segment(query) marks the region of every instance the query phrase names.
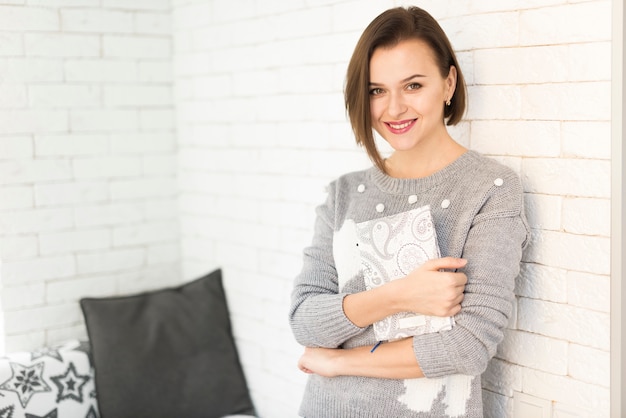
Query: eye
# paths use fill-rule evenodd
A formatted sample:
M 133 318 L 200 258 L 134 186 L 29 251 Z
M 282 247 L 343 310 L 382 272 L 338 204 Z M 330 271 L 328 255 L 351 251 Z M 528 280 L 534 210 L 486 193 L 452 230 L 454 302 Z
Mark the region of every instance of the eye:
M 370 88 L 369 94 L 373 96 L 379 95 L 383 93 L 384 92 L 383 89 L 379 88 L 372 88 L 371 90 Z
M 417 90 L 422 87 L 421 84 L 417 83 L 411 83 L 407 85 L 406 89 L 409 90 Z

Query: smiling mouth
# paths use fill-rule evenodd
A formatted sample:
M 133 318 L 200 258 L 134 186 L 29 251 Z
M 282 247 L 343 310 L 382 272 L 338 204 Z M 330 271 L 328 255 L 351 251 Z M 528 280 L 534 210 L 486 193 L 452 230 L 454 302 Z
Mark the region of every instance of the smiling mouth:
M 389 127 L 392 132 L 397 133 L 402 133 L 410 129 L 410 127 L 414 124 L 417 119 L 410 119 L 412 120 L 408 120 L 396 122 L 385 122 L 385 124 Z

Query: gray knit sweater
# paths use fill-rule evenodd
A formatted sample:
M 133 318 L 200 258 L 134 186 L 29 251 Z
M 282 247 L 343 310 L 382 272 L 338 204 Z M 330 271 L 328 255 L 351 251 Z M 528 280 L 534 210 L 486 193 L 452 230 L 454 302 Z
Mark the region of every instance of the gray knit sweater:
M 473 151 L 468 151 L 447 167 L 428 177 L 419 179 L 398 179 L 387 176 L 375 167 L 345 175 L 329 184 L 327 201 L 318 208 L 312 245 L 304 250 L 303 269 L 295 280 L 290 313 L 290 323 L 297 341 L 304 346 L 349 348 L 374 345 L 376 341 L 372 326 L 361 328 L 354 325 L 343 313 L 342 300 L 348 294 L 364 291 L 365 287 L 359 261 L 359 253 L 354 241 L 356 225 L 362 222 L 408 211 L 429 204 L 442 256 L 463 257 L 469 261 L 464 270 L 468 278 L 461 310 L 452 329 L 413 337 L 414 353 L 426 378 L 399 380 L 345 376 L 327 378 L 312 374 L 309 378 L 300 410 L 301 416 L 308 418 L 388 418 L 460 417 L 477 418 L 483 416 L 480 375 L 495 352 L 512 309 L 514 282 L 529 232 L 524 216 L 522 189 L 518 176 L 510 169 Z

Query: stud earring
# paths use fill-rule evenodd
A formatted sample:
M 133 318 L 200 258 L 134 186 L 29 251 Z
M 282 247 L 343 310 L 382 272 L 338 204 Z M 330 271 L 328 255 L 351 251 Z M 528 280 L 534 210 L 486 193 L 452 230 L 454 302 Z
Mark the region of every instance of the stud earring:
M 450 106 L 451 105 L 451 101 L 452 100 L 448 99 L 445 104 L 447 105 L 445 106 Z

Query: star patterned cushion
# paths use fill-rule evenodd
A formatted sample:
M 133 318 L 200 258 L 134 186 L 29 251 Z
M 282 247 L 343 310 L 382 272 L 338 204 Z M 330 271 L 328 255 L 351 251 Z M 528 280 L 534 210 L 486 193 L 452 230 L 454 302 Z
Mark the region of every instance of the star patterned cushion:
M 214 418 L 238 414 L 254 415 L 254 410 L 231 331 L 230 319 L 222 283 L 221 270 L 217 270 L 201 278 L 180 286 L 130 296 L 81 299 L 81 305 L 84 314 L 93 356 L 99 408 L 103 418 L 145 417 L 156 418 Z M 83 383 L 77 379 L 76 385 Z
M 0 359 L 0 418 L 61 418 L 65 417 L 86 418 L 100 418 L 95 393 L 93 367 L 89 353 L 89 343 L 72 340 L 60 346 L 25 352 L 16 352 Z

